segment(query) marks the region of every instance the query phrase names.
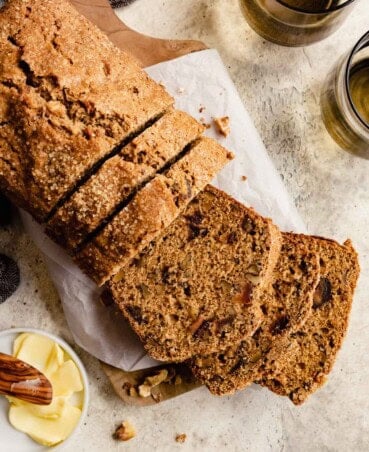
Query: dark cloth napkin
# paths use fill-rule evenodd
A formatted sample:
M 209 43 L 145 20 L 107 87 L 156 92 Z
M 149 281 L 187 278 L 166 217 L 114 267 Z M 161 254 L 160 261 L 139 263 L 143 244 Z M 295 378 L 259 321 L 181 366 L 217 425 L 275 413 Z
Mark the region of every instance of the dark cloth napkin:
M 126 6 L 134 2 L 136 0 L 110 0 L 111 5 L 114 9 L 115 8 Z

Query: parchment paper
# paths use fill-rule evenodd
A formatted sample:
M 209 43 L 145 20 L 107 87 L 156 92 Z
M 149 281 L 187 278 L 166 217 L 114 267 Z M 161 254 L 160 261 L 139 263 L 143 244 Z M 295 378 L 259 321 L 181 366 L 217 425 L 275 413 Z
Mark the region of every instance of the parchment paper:
M 234 152 L 237 157 L 217 177 L 213 182 L 217 186 L 247 205 L 255 208 L 259 213 L 271 217 L 282 230 L 292 230 L 305 233 L 305 228 L 285 189 L 284 185 L 267 153 L 259 136 L 216 50 L 206 50 L 148 68 L 147 72 L 156 80 L 163 83 L 175 98 L 177 107 L 188 112 L 198 119 L 203 118 L 207 123 L 211 123 L 213 117 L 230 116 L 231 134 L 226 138 L 222 138 L 213 127 L 208 130 L 207 134 L 219 139 L 222 144 Z M 50 275 L 59 293 L 69 327 L 77 344 L 102 361 L 127 371 L 145 368 L 157 363 L 147 357 L 139 341 L 121 316 L 114 307 L 106 307 L 99 300 L 101 290 L 79 270 L 63 250 L 46 237 L 41 226 L 35 223 L 27 213 L 20 212 L 26 229 L 45 256 Z M 245 182 L 243 176 L 248 177 Z

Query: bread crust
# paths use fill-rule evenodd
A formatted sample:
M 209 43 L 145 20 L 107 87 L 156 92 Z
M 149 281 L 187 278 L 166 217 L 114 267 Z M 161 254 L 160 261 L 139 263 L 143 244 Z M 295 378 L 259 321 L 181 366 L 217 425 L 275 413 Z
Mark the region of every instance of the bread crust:
M 15 199 L 39 221 L 44 221 L 56 206 L 98 163 L 112 152 L 122 142 L 138 132 L 173 105 L 173 100 L 163 87 L 149 78 L 132 57 L 115 48 L 105 35 L 76 11 L 67 1 L 55 2 L 51 0 L 10 0 L 0 12 L 0 118 L 0 188 Z M 10 145 L 11 151 L 2 144 L 4 140 Z
M 168 171 L 157 176 L 135 196 L 131 202 L 108 223 L 102 231 L 75 256 L 75 261 L 98 285 L 102 285 L 121 270 L 136 255 L 141 251 L 167 227 L 182 211 L 186 206 L 213 178 L 223 166 L 233 158 L 232 154 L 210 138 L 202 138 L 193 144 L 187 154 L 170 167 Z
M 202 125 L 186 113 L 176 110 L 171 110 L 150 127 L 122 149 L 120 153 L 110 159 L 83 185 L 72 196 L 55 214 L 48 223 L 46 231 L 51 238 L 72 253 L 97 228 L 144 183 L 154 177 L 156 172 L 160 171 L 181 153 L 183 149 L 198 138 L 205 129 Z

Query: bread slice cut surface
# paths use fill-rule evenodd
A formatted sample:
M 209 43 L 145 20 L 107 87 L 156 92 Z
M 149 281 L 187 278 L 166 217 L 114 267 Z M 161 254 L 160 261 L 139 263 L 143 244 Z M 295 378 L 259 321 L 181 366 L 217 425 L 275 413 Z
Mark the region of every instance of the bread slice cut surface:
M 164 361 L 182 361 L 197 354 L 207 354 L 211 351 L 223 349 L 233 343 L 251 335 L 259 326 L 260 312 L 256 298 L 258 293 L 269 278 L 279 252 L 280 234 L 272 222 L 257 215 L 254 211 L 243 206 L 218 189 L 209 186 L 195 198 L 180 217 L 154 242 L 109 284 L 114 299 L 141 339 L 146 349 L 153 358 Z
M 283 241 L 280 255 L 269 285 L 265 287 L 258 300 L 263 314 L 262 320 L 259 327 L 252 336 L 238 343 L 232 344 L 228 349 L 221 353 L 217 352 L 206 356 L 197 356 L 189 363 L 196 377 L 208 386 L 211 392 L 217 395 L 229 394 L 244 388 L 253 382 L 273 361 L 275 355 L 279 355 L 281 347 L 290 333 L 296 331 L 306 320 L 310 315 L 313 303 L 313 295 L 319 280 L 319 258 L 317 253 L 308 249 L 304 244 L 303 236 L 292 234 L 283 234 Z
M 275 361 L 265 372 L 259 383 L 267 387 L 279 395 L 288 396 L 294 404 L 301 405 L 308 397 L 325 383 L 327 375 L 332 369 L 338 352 L 342 345 L 347 330 L 354 292 L 360 271 L 357 254 L 350 241 L 346 241 L 343 246 L 334 241 L 317 237 L 305 237 L 305 243 L 311 250 L 320 253 L 320 280 L 314 296 L 312 313 L 303 326 L 289 336 L 286 346 Z

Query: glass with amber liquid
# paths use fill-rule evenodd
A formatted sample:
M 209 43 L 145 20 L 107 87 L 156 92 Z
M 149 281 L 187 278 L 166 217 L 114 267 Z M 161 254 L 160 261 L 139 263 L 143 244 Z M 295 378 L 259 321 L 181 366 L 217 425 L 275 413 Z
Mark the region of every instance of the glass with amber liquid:
M 337 143 L 344 149 L 362 157 L 369 159 L 369 31 L 359 41 L 349 55 L 345 55 L 329 74 L 323 88 L 321 100 L 323 118 L 327 130 Z
M 277 44 L 288 46 L 305 46 L 319 41 L 327 37 L 335 31 L 341 25 L 357 2 L 357 0 L 240 0 L 242 10 L 247 21 L 252 28 L 260 35 L 264 38 Z

